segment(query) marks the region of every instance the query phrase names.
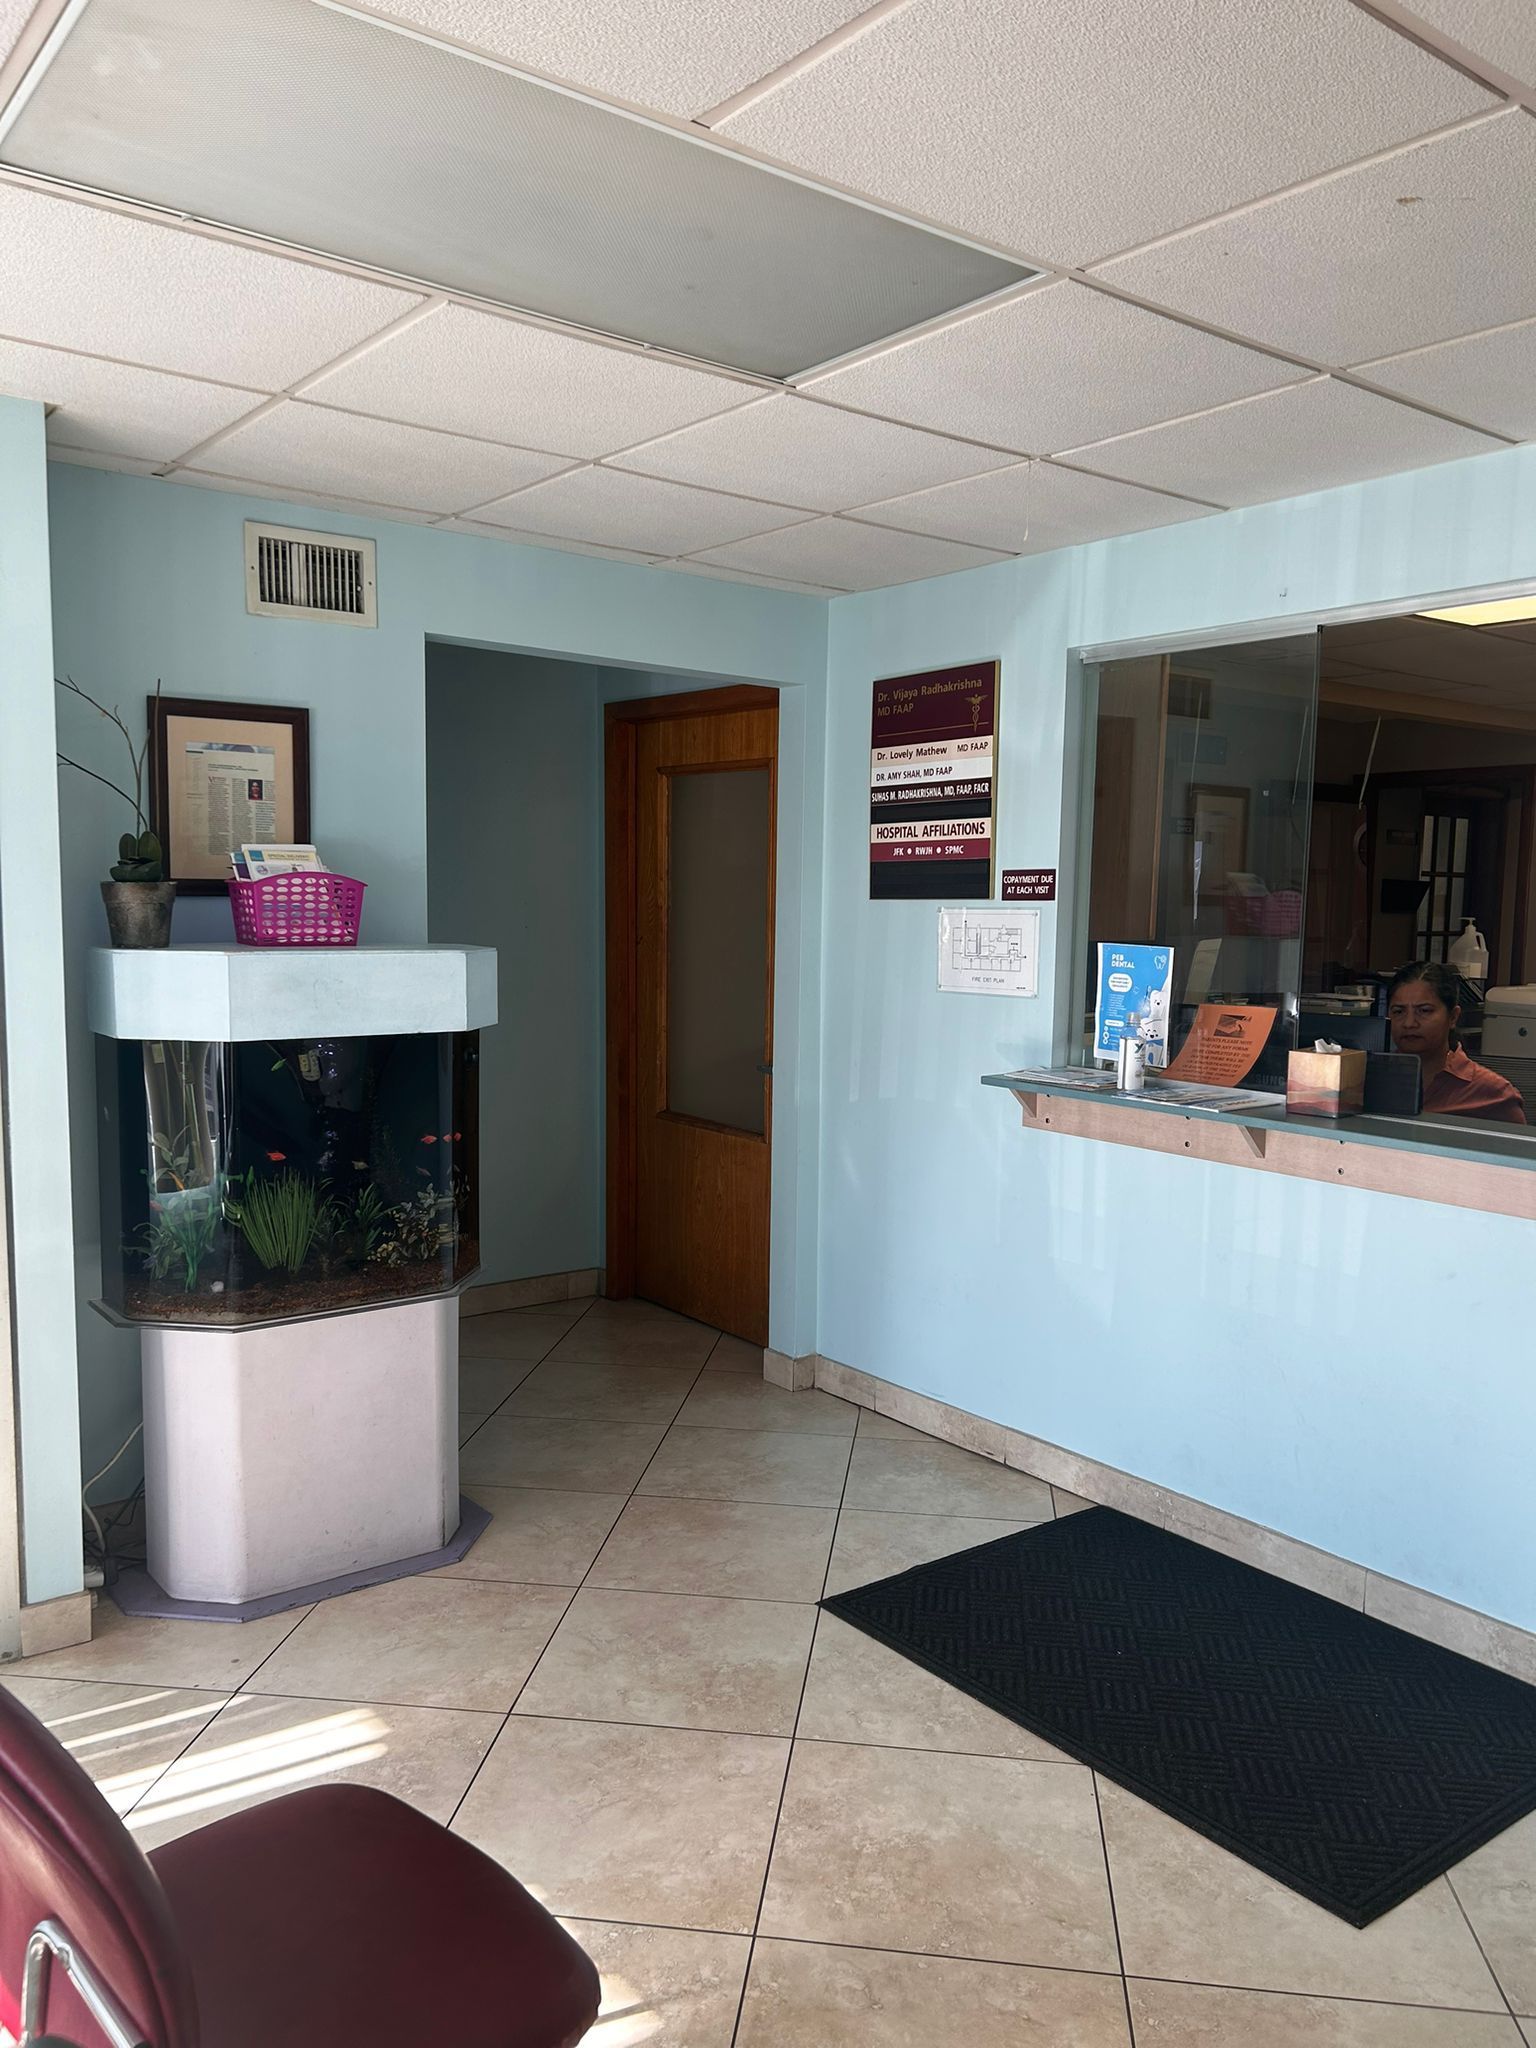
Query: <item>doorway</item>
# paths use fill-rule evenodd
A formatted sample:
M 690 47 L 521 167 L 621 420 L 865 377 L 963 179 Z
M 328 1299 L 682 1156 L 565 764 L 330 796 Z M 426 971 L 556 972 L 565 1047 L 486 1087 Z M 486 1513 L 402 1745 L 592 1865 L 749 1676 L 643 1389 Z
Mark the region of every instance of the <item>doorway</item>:
M 606 1290 L 611 1297 L 639 1296 L 761 1346 L 768 1335 L 778 698 L 775 689 L 741 686 L 611 704 L 606 707 L 607 1221 Z

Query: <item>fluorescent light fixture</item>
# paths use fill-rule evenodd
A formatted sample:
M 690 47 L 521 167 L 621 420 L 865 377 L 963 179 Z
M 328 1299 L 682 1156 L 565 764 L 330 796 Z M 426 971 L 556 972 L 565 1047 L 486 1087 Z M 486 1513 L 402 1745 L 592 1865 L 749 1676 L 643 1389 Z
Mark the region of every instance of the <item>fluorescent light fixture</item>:
M 1417 616 L 1471 626 L 1484 626 L 1536 620 L 1536 592 L 1526 596 L 1421 612 Z
M 402 279 L 763 378 L 784 379 L 1005 291 L 1038 274 L 1019 262 L 748 158 L 708 136 L 614 107 L 439 42 L 305 0 L 74 0 L 21 105 L 0 128 L 0 164 L 79 189 L 117 197 Z

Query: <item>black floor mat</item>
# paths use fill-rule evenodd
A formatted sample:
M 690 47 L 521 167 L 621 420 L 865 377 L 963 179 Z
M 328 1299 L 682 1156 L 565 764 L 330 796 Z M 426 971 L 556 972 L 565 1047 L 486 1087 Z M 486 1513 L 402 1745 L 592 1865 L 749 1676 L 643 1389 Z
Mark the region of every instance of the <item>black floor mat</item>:
M 1536 1688 L 1146 1523 L 1098 1507 L 825 1599 L 824 1608 L 1030 1730 L 1352 1924 L 1365 1926 L 1536 1806 Z

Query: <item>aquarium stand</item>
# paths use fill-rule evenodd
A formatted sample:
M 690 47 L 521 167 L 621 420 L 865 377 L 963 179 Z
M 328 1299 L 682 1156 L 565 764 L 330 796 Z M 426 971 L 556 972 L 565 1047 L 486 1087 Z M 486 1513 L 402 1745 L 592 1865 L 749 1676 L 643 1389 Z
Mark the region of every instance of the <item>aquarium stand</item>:
M 235 1603 L 176 1598 L 166 1593 L 147 1569 L 133 1568 L 121 1573 L 112 1589 L 112 1598 L 123 1613 L 143 1618 L 236 1622 L 251 1621 L 406 1576 L 442 1569 L 463 1559 L 491 1522 L 490 1512 L 461 1494 L 458 1526 L 452 1538 L 438 1550 L 346 1573 L 310 1584 Z

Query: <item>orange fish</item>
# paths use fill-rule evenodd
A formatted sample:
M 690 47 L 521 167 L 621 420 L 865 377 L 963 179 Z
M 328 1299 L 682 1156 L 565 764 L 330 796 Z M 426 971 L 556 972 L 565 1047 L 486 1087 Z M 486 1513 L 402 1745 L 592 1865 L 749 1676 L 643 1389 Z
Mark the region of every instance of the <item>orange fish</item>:
M 450 1142 L 458 1134 L 452 1133 L 444 1133 L 442 1136 L 443 1142 Z
M 459 1131 L 455 1131 L 452 1135 L 455 1142 L 459 1141 L 462 1135 Z
M 423 1134 L 420 1140 L 423 1144 L 432 1144 L 438 1141 L 434 1134 Z
M 270 1161 L 276 1163 L 286 1161 L 286 1153 L 276 1150 L 269 1150 L 266 1155 Z

